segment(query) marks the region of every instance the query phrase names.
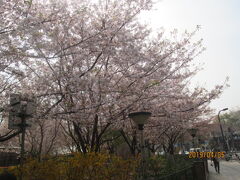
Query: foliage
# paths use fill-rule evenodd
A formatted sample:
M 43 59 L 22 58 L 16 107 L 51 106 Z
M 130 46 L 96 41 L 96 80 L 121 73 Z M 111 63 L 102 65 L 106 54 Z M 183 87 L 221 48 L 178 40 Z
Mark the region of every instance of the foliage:
M 150 10 L 154 4 L 152 0 L 112 0 L 104 1 L 72 0 L 42 1 L 25 1 L 11 0 L 2 2 L 0 8 L 0 38 L 0 79 L 1 91 L 0 101 L 6 104 L 9 93 L 19 93 L 37 96 L 37 112 L 34 118 L 35 127 L 27 131 L 26 140 L 26 150 L 37 157 L 46 154 L 60 153 L 58 151 L 101 152 L 109 141 L 104 134 L 111 129 L 122 129 L 134 155 L 136 147 L 135 134 L 136 129 L 128 117 L 129 113 L 135 111 L 152 111 L 152 116 L 145 128 L 145 134 L 152 148 L 164 144 L 173 153 L 173 145 L 179 137 L 175 134 L 182 134 L 191 122 L 201 120 L 212 111 L 207 107 L 211 101 L 215 99 L 222 93 L 224 86 L 220 84 L 208 92 L 203 86 L 190 90 L 189 86 L 191 79 L 200 68 L 194 64 L 194 58 L 203 52 L 202 39 L 194 41 L 194 36 L 197 32 L 198 28 L 194 31 L 180 34 L 175 30 L 168 35 L 163 30 L 153 34 L 148 26 L 139 21 L 138 16 L 141 12 Z M 1 127 L 6 131 L 6 127 Z
M 228 124 L 232 126 L 233 129 L 235 127 L 240 128 L 240 110 L 234 110 L 236 111 L 232 111 L 228 113 L 226 113 L 222 115 L 221 116 L 221 120 L 226 122 Z
M 91 153 L 84 154 L 80 153 L 76 153 L 70 156 L 55 157 L 57 158 L 49 157 L 39 162 L 37 159 L 30 159 L 24 164 L 23 169 L 23 180 L 85 180 L 119 180 L 134 179 L 136 174 L 136 168 L 138 164 L 138 160 L 134 159 L 124 160 L 116 156 L 111 156 L 107 154 Z M 18 176 L 20 176 L 20 168 L 16 168 L 14 169 L 10 169 L 9 171 L 14 173 Z
M 187 158 L 184 156 L 177 155 L 169 157 L 168 156 L 156 155 L 158 156 L 154 156 L 147 160 L 146 176 L 151 177 L 159 177 L 168 175 L 173 173 L 177 171 L 180 171 L 184 169 L 192 166 L 192 162 Z
M 24 164 L 23 171 L 23 180 L 90 180 L 127 180 L 134 180 L 141 169 L 140 168 L 140 160 L 139 158 L 124 160 L 119 157 L 110 155 L 109 154 L 91 153 L 84 154 L 82 153 L 75 153 L 68 156 L 46 157 L 40 162 L 36 159 L 30 159 Z M 156 155 L 147 159 L 145 169 L 146 169 L 145 174 L 148 177 L 160 177 L 165 176 L 192 166 L 193 162 L 186 156 L 177 155 L 173 156 L 168 156 Z M 15 175 L 19 176 L 21 172 L 19 167 L 11 167 L 7 170 Z

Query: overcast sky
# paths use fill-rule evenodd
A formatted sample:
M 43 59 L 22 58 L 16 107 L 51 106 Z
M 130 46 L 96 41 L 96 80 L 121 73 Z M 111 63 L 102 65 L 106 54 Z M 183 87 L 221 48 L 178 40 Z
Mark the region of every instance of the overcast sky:
M 156 4 L 153 11 L 145 16 L 145 20 L 152 25 L 154 29 L 162 27 L 167 30 L 172 30 L 176 27 L 179 31 L 183 31 L 186 29 L 190 31 L 195 29 L 197 25 L 201 25 L 201 29 L 197 35 L 198 39 L 203 38 L 203 44 L 207 49 L 203 54 L 198 57 L 198 61 L 204 63 L 204 68 L 194 79 L 194 84 L 198 84 L 208 88 L 209 89 L 213 88 L 215 85 L 223 83 L 227 76 L 231 79 L 229 81 L 230 87 L 225 90 L 221 97 L 213 102 L 210 106 L 218 110 L 227 107 L 231 110 L 238 108 L 240 108 L 240 0 L 163 0 Z

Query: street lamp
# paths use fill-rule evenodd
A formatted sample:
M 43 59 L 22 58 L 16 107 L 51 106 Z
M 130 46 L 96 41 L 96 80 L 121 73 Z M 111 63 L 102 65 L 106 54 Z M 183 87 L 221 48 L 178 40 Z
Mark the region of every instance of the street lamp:
M 129 114 L 129 118 L 131 118 L 135 123 L 138 127 L 139 130 L 143 130 L 144 126 L 144 123 L 145 125 L 148 119 L 151 115 L 151 113 L 149 112 L 133 112 L 135 113 L 131 113 Z
M 229 149 L 227 144 L 225 138 L 223 131 L 223 130 L 220 119 L 220 112 L 228 110 L 228 108 L 225 108 L 221 110 L 218 112 L 218 119 L 221 132 L 224 144 L 224 148 L 225 146 L 224 150 L 226 147 L 226 151 L 227 153 Z
M 188 130 L 189 133 L 192 137 L 192 141 L 193 147 L 194 149 L 194 137 L 196 136 L 197 130 L 196 128 L 192 128 Z
M 144 148 L 144 143 L 143 134 L 144 124 L 146 124 L 148 119 L 151 115 L 151 113 L 149 112 L 134 112 L 129 114 L 129 118 L 131 118 L 138 127 L 138 129 L 140 132 L 140 145 L 142 158 L 141 163 L 141 179 L 144 179 L 144 173 L 145 175 L 144 170 L 145 159 Z

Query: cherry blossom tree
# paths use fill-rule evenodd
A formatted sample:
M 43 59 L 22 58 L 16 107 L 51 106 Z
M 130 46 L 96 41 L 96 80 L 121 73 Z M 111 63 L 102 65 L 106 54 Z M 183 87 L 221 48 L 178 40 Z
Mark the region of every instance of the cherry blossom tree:
M 24 78 L 24 76 L 20 68 L 18 67 L 20 58 L 18 54 L 18 50 L 15 45 L 19 42 L 13 40 L 16 38 L 19 38 L 18 33 L 23 28 L 21 25 L 23 22 L 25 15 L 23 14 L 28 12 L 29 5 L 13 0 L 8 1 L 1 1 L 0 4 L 0 88 L 0 99 L 1 107 L 0 105 L 1 120 L 0 124 L 1 126 L 1 130 L 0 141 L 3 142 L 8 140 L 18 135 L 22 131 L 18 130 L 17 131 L 11 130 L 6 130 L 7 123 L 2 120 L 6 118 L 9 108 L 8 101 L 9 103 L 9 94 L 14 93 L 19 86 L 19 85 Z
M 154 36 L 148 26 L 141 23 L 137 18 L 142 11 L 150 10 L 153 5 L 152 0 L 130 0 L 118 1 L 114 0 L 86 1 L 61 1 L 54 3 L 50 1 L 44 3 L 32 1 L 28 2 L 16 25 L 17 29 L 7 40 L 2 40 L 2 45 L 6 41 L 6 52 L 10 58 L 17 60 L 10 72 L 14 74 L 12 78 L 17 84 L 14 90 L 23 93 L 31 94 L 37 97 L 38 110 L 35 119 L 38 125 L 38 130 L 29 130 L 28 138 L 31 149 L 40 153 L 50 151 L 54 145 L 57 150 L 57 142 L 64 141 L 69 149 L 85 152 L 92 151 L 96 152 L 101 150 L 107 142 L 103 135 L 110 130 L 120 130 L 125 140 L 129 139 L 128 144 L 133 154 L 135 150 L 136 128 L 128 117 L 129 112 L 144 110 L 151 111 L 153 116 L 146 126 L 145 131 L 150 143 L 157 145 L 161 144 L 161 137 L 169 146 L 169 152 L 173 151 L 172 146 L 188 126 L 210 112 L 208 108 L 209 103 L 220 95 L 225 86 L 217 86 L 210 92 L 200 87 L 192 91 L 188 87 L 191 79 L 200 68 L 193 66 L 195 57 L 203 52 L 202 40 L 194 41 L 193 38 L 198 29 L 192 33 L 186 32 L 181 35 L 175 30 L 168 35 L 163 30 Z M 52 132 L 45 128 L 49 125 L 57 130 Z M 50 136 L 51 143 L 43 148 L 43 144 L 47 141 Z M 24 5 L 15 5 L 20 8 Z M 14 22 L 12 17 L 9 22 Z

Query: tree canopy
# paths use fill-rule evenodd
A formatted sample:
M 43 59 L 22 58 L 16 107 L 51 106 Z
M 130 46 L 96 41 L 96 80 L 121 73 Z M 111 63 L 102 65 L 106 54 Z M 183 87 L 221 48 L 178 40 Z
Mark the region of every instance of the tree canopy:
M 137 17 L 143 11 L 151 9 L 154 3 L 150 0 L 109 0 L 89 1 L 85 0 L 59 1 L 47 1 L 43 3 L 39 1 L 23 1 L 11 0 L 7 2 L 3 1 L 0 7 L 0 44 L 1 62 L 0 66 L 1 100 L 3 106 L 7 105 L 7 99 L 11 93 L 20 93 L 37 97 L 37 113 L 34 119 L 35 124 L 34 128 L 28 130 L 28 148 L 30 152 L 41 154 L 65 149 L 76 150 L 83 152 L 92 151 L 98 151 L 105 146 L 104 135 L 108 130 L 120 130 L 130 137 L 135 137 L 135 126 L 128 117 L 129 112 L 140 111 L 152 111 L 152 116 L 145 129 L 147 138 L 151 144 L 172 143 L 195 121 L 199 121 L 210 113 L 209 103 L 218 97 L 224 89 L 224 85 L 218 85 L 209 92 L 203 87 L 197 87 L 193 90 L 188 89 L 192 78 L 200 68 L 193 66 L 195 57 L 203 52 L 202 40 L 194 41 L 193 38 L 198 30 L 179 34 L 175 29 L 169 37 L 163 30 L 154 35 L 148 26 L 141 23 Z

